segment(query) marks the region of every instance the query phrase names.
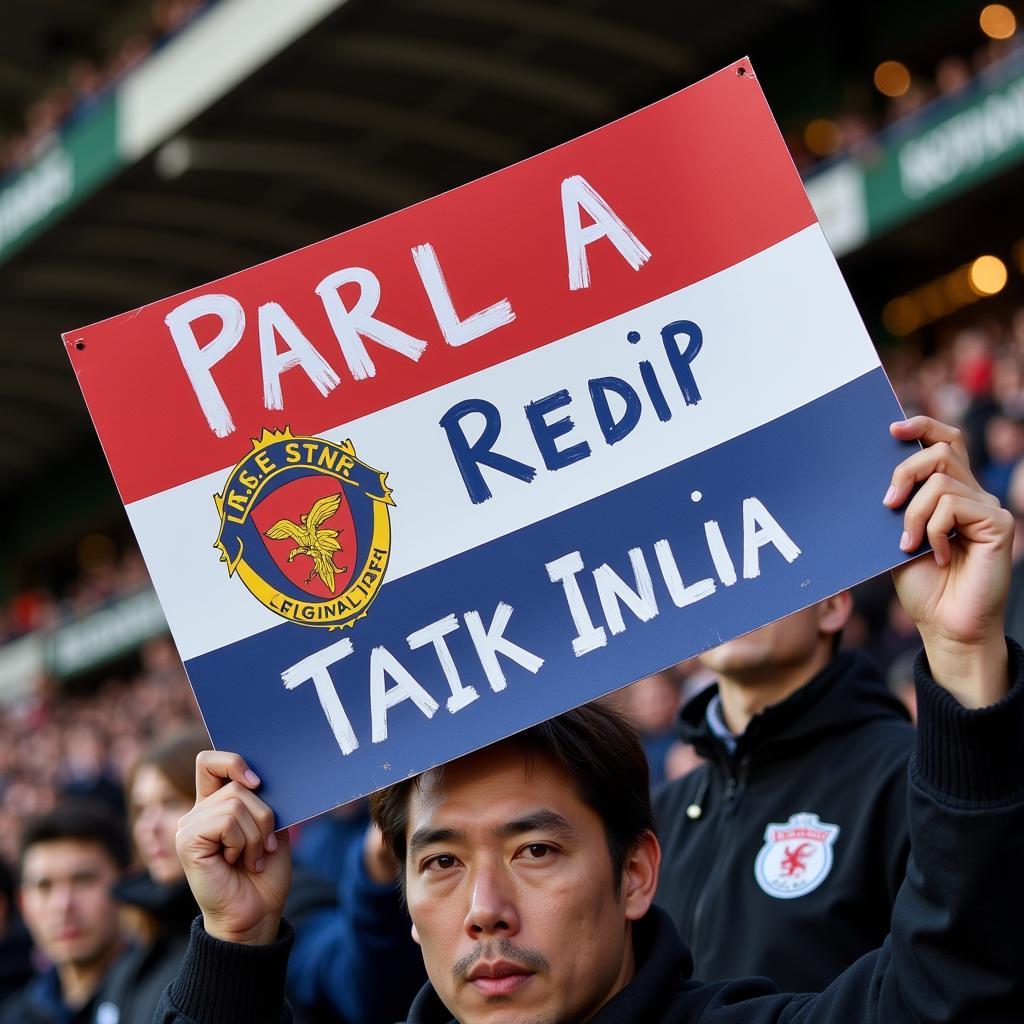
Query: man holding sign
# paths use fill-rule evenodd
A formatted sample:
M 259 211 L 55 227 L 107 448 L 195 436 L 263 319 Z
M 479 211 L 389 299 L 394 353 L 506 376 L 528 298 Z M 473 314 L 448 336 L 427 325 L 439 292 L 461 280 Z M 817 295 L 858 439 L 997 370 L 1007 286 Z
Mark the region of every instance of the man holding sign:
M 1019 1020 L 1024 1012 L 1024 944 L 1018 939 L 1024 896 L 1024 766 L 1018 748 L 1024 717 L 1024 651 L 1004 640 L 1001 625 L 1009 574 L 1013 519 L 973 479 L 958 432 L 923 416 L 892 425 L 893 436 L 927 445 L 897 466 L 883 504 L 904 509 L 903 551 L 916 551 L 927 538 L 934 552 L 895 570 L 897 593 L 924 638 L 925 650 L 916 667 L 921 726 L 910 781 L 910 827 L 914 853 L 893 914 L 891 934 L 881 949 L 861 959 L 819 995 L 781 996 L 764 979 L 703 985 L 690 979 L 691 958 L 665 914 L 651 907 L 661 858 L 647 794 L 646 764 L 634 734 L 603 709 L 583 708 L 391 788 L 375 800 L 375 817 L 402 866 L 407 901 L 430 980 L 410 1010 L 409 1024 L 611 1024 L 646 1021 L 734 1024 L 950 1020 L 989 1024 Z M 274 833 L 273 814 L 254 792 L 260 782 L 236 754 L 207 752 L 197 762 L 197 806 L 179 822 L 178 850 L 203 913 L 179 976 L 164 995 L 161 1024 L 221 1024 L 288 1021 L 282 983 L 292 933 L 280 920 L 291 867 L 286 843 Z

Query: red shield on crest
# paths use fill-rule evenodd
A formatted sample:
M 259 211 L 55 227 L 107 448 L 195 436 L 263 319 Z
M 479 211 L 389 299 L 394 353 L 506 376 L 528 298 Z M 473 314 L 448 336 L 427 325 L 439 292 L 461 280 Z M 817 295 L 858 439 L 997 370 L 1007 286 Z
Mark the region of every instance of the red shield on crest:
M 313 473 L 290 480 L 267 495 L 252 510 L 251 517 L 270 556 L 298 591 L 316 600 L 327 600 L 344 592 L 355 567 L 357 540 L 353 516 L 342 483 L 324 474 Z

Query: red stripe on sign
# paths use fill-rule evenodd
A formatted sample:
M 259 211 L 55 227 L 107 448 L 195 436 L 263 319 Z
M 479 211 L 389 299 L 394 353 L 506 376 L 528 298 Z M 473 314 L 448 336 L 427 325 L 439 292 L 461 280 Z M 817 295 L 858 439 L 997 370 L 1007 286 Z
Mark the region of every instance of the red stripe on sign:
M 643 110 L 562 146 L 398 213 L 215 282 L 66 335 L 65 342 L 123 500 L 126 504 L 237 462 L 264 427 L 290 426 L 295 434 L 316 434 L 554 341 L 723 270 L 814 223 L 816 218 L 757 82 L 737 64 Z M 359 379 L 350 355 L 345 355 L 316 285 L 333 273 L 354 266 L 370 272 L 381 286 L 374 317 L 427 344 L 418 361 L 363 338 L 376 375 Z M 165 319 L 188 300 L 207 295 L 230 296 L 223 308 L 242 309 L 245 321 L 236 345 L 224 326 L 223 357 L 209 367 L 208 377 L 231 419 L 233 431 L 217 437 L 190 381 Z M 581 174 L 652 256 L 636 271 L 607 236 L 586 245 L 590 285 L 570 291 L 561 191 L 562 181 Z M 258 308 L 275 302 L 317 353 L 311 356 L 312 376 L 299 365 L 280 372 L 280 411 L 266 409 L 258 327 Z M 424 284 L 429 258 L 417 269 L 411 250 L 430 243 L 456 311 L 463 318 L 507 298 L 516 319 L 460 346 L 446 343 Z M 226 321 L 209 313 L 192 321 L 193 351 L 214 340 Z M 341 286 L 340 299 L 350 309 L 367 288 L 351 283 Z M 263 311 L 288 338 L 289 327 L 277 310 Z M 560 387 L 559 382 L 538 381 L 538 398 Z M 577 219 L 584 229 L 592 222 L 585 212 Z

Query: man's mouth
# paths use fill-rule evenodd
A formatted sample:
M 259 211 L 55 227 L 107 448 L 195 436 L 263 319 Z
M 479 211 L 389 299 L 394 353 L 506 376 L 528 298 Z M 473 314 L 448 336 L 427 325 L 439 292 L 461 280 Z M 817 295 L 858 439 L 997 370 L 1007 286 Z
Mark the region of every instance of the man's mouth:
M 480 992 L 485 995 L 505 995 L 516 991 L 529 981 L 534 973 L 521 965 L 508 961 L 497 961 L 490 963 L 478 963 L 468 975 L 468 981 Z

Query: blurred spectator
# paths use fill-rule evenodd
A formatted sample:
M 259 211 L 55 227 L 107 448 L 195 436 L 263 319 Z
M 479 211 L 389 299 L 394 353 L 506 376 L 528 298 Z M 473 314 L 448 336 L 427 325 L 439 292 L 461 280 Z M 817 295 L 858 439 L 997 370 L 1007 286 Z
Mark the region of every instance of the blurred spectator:
M 1008 496 L 1010 478 L 1024 451 L 1024 428 L 1019 421 L 999 411 L 990 417 L 985 426 L 984 442 L 987 462 L 980 474 L 979 480 L 985 488 L 1005 504 Z
M 674 668 L 643 678 L 624 690 L 625 701 L 623 710 L 638 731 L 649 763 L 652 789 L 658 786 L 666 780 L 666 757 L 675 740 L 675 719 L 679 708 L 682 683 Z
M 675 739 L 665 755 L 665 781 L 671 781 L 683 777 L 704 763 L 704 759 L 692 744 Z
M 31 821 L 22 835 L 20 865 L 20 901 L 25 922 L 36 945 L 52 966 L 29 981 L 20 993 L 11 997 L 0 1011 L 2 1024 L 89 1024 L 93 1020 L 99 987 L 122 947 L 118 908 L 111 889 L 128 863 L 128 843 L 120 821 L 105 806 L 79 801 L 67 803 Z
M 208 736 L 200 724 L 172 734 L 148 748 L 128 776 L 125 789 L 132 835 L 142 869 L 122 880 L 113 892 L 120 902 L 136 911 L 137 943 L 118 960 L 109 973 L 98 1001 L 97 1019 L 128 1022 L 152 1020 L 161 993 L 175 975 L 188 944 L 191 923 L 198 910 L 187 884 L 174 846 L 178 819 L 192 807 L 195 799 L 195 760 L 198 753 L 209 746 Z
M 860 652 L 836 651 L 837 641 L 851 614 L 852 598 L 845 591 L 706 652 L 701 661 L 716 674 L 718 683 L 684 706 L 679 731 L 708 761 L 654 794 L 663 855 L 656 902 L 671 915 L 694 956 L 694 974 L 711 980 L 756 975 L 770 976 L 784 991 L 821 991 L 854 959 L 881 943 L 888 930 L 892 904 L 902 882 L 909 845 L 906 816 L 907 763 L 915 741 L 906 716 L 870 660 Z M 763 867 L 771 832 L 789 827 L 820 829 L 844 836 L 841 869 L 813 883 L 814 899 L 795 899 L 800 889 Z M 812 948 L 814 957 L 792 957 L 793 948 Z

